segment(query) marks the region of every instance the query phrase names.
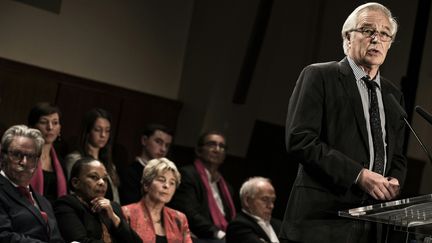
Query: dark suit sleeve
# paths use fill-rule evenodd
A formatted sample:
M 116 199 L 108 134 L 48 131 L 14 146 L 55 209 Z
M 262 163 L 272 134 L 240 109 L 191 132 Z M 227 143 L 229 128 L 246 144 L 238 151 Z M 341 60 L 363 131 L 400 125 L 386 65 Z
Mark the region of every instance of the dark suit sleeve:
M 352 97 L 347 96 L 338 79 L 338 71 L 325 71 L 316 66 L 308 66 L 302 72 L 299 77 L 295 88 L 290 99 L 288 110 L 286 125 L 286 142 L 287 150 L 296 161 L 301 163 L 305 170 L 334 188 L 344 191 L 351 187 L 362 168 L 362 161 L 354 161 L 352 157 L 344 152 L 358 150 L 359 144 L 357 136 L 359 129 L 356 125 L 355 117 L 350 104 Z M 368 154 L 365 150 L 364 154 Z
M 170 206 L 186 214 L 191 232 L 201 238 L 213 238 L 218 229 L 213 223 L 210 216 L 206 198 L 197 173 L 190 167 L 189 168 L 180 170 L 182 176 L 180 185 L 175 194 Z
M 127 167 L 123 173 L 122 177 L 122 181 L 120 193 L 122 205 L 127 205 L 136 202 L 140 200 L 142 196 L 141 191 L 141 181 L 143 166 L 135 161 Z
M 2 200 L 0 207 L 0 242 L 22 243 L 42 243 L 45 241 L 41 241 L 30 237 L 20 233 L 14 232 L 14 231 L 11 220 L 10 219 L 7 211 L 9 211 L 5 205 L 3 205 L 3 201 Z M 27 222 L 21 222 L 24 223 L 29 223 Z
M 226 239 L 226 243 L 258 243 L 269 242 L 264 239 L 260 237 L 259 236 L 252 228 L 251 226 L 244 222 L 234 220 L 234 221 L 230 222 L 228 227 L 227 230 Z
M 81 217 L 86 217 L 86 215 L 81 213 L 84 209 L 80 207 L 78 203 L 71 200 L 70 196 L 66 196 L 67 198 L 61 198 L 54 204 L 55 212 L 61 233 L 63 237 L 67 242 L 78 241 L 82 243 L 103 243 L 103 240 L 92 238 L 92 236 L 89 236 L 87 232 L 87 226 L 91 230 L 96 231 L 97 227 L 94 227 L 100 222 L 96 221 L 89 221 L 90 224 L 84 225 L 83 221 L 86 220 Z

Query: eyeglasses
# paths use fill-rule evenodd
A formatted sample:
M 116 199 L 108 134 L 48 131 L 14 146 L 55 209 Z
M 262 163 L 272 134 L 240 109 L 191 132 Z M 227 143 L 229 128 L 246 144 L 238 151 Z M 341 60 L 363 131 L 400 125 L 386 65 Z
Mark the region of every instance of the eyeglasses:
M 377 29 L 368 27 L 363 27 L 359 28 L 350 30 L 353 31 L 361 33 L 365 37 L 372 38 L 376 38 L 374 37 L 379 36 L 380 40 L 384 42 L 388 42 L 392 40 L 393 38 L 393 36 L 389 33 L 385 31 L 378 31 Z
M 225 151 L 227 149 L 227 145 L 223 143 L 218 143 L 214 141 L 208 141 L 203 144 L 203 146 L 205 146 L 212 149 L 216 149 L 218 146 L 221 151 Z
M 11 151 L 1 150 L 5 153 L 7 153 L 11 161 L 16 162 L 14 163 L 22 161 L 24 158 L 25 157 L 27 162 L 30 165 L 35 166 L 37 163 L 39 159 L 39 155 L 28 153 L 24 153 L 20 151 L 16 150 L 9 150 Z

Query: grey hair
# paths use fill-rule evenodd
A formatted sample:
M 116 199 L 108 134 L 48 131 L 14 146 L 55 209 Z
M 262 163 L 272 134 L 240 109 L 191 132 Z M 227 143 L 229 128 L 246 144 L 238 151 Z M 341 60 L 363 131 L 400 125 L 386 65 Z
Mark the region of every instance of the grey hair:
M 244 202 L 245 202 L 247 198 L 254 198 L 256 195 L 258 191 L 258 189 L 257 185 L 261 182 L 265 182 L 271 184 L 271 180 L 267 178 L 263 177 L 252 177 L 248 179 L 247 179 L 241 186 L 239 194 L 241 202 L 243 208 L 245 207 Z
M 15 125 L 6 130 L 1 140 L 1 144 L 2 154 L 4 154 L 3 150 L 4 151 L 8 151 L 9 147 L 13 140 L 17 137 L 24 137 L 29 138 L 34 141 L 35 147 L 35 152 L 39 157 L 41 153 L 43 146 L 45 142 L 40 131 L 36 129 L 30 128 L 25 125 Z
M 393 41 L 396 35 L 398 28 L 398 24 L 395 17 L 393 17 L 391 12 L 388 8 L 381 4 L 374 2 L 369 2 L 358 7 L 348 16 L 345 22 L 342 27 L 341 33 L 343 41 L 343 49 L 345 54 L 348 55 L 349 36 L 350 32 L 357 27 L 358 22 L 358 16 L 362 13 L 366 11 L 380 11 L 386 15 L 391 25 L 391 29 L 390 30 L 393 37 Z
M 143 185 L 150 185 L 157 176 L 167 171 L 173 171 L 176 182 L 176 188 L 178 187 L 181 181 L 181 176 L 175 164 L 171 161 L 166 158 L 157 158 L 149 161 L 147 165 L 144 167 L 143 174 L 141 181 L 142 186 Z

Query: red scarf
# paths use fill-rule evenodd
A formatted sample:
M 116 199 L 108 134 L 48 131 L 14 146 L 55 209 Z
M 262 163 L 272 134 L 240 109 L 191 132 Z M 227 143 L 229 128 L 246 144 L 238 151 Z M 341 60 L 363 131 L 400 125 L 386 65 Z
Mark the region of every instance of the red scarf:
M 207 193 L 207 197 L 209 205 L 209 209 L 214 225 L 225 232 L 228 224 L 226 219 L 222 213 L 217 205 L 216 201 L 213 196 L 212 190 L 209 184 L 208 177 L 203 164 L 200 160 L 196 159 L 194 165 L 198 173 Z M 225 181 L 222 176 L 221 176 L 218 182 L 217 182 L 223 201 L 228 204 L 229 209 L 231 214 L 231 219 L 233 219 L 236 213 L 233 201 L 227 185 Z
M 51 146 L 50 153 L 51 158 L 52 160 L 52 164 L 56 175 L 57 181 L 57 196 L 59 197 L 67 194 L 67 190 L 66 181 L 64 173 L 53 146 Z M 39 193 L 39 194 L 44 195 L 44 181 L 42 167 L 39 160 L 39 164 L 33 177 L 31 181 L 32 188 Z

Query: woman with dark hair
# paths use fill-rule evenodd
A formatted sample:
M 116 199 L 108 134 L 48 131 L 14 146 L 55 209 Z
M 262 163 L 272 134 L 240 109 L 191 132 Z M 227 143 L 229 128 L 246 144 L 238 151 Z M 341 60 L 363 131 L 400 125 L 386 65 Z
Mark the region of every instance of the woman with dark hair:
M 42 151 L 36 172 L 31 181 L 31 184 L 34 190 L 43 195 L 52 203 L 59 197 L 67 194 L 66 178 L 59 159 L 55 150 L 53 144 L 60 135 L 61 126 L 60 119 L 61 114 L 59 108 L 46 102 L 42 102 L 36 104 L 30 111 L 28 115 L 28 125 L 32 128 L 38 129 L 42 134 L 45 142 Z
M 78 159 L 87 156 L 89 156 L 102 162 L 107 170 L 109 183 L 108 182 L 107 198 L 120 204 L 118 189 L 119 183 L 119 178 L 114 164 L 112 160 L 111 142 L 112 138 L 111 133 L 111 122 L 112 124 L 111 115 L 105 110 L 98 107 L 87 112 L 84 117 L 82 125 L 82 128 L 79 140 L 79 146 L 77 150 L 66 156 L 65 161 L 66 171 L 70 180 L 71 176 L 70 175 L 72 167 Z
M 114 243 L 119 242 L 129 242 L 127 243 L 143 242 L 140 238 L 130 227 L 127 223 L 124 218 L 119 204 L 104 197 L 108 186 L 108 174 L 103 163 L 91 157 L 85 157 L 78 160 L 72 167 L 69 183 L 72 194 L 64 196 L 57 200 L 54 205 L 55 213 L 59 226 L 60 231 L 66 242 L 110 242 Z

